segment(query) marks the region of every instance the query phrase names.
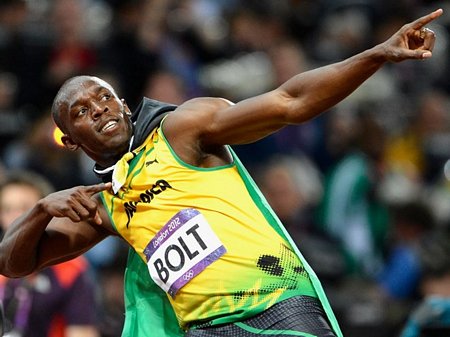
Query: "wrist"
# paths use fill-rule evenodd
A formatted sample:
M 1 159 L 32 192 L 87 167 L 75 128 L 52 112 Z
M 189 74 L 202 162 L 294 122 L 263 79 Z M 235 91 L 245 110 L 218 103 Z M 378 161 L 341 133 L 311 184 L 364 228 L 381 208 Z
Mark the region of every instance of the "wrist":
M 389 53 L 387 49 L 384 44 L 379 44 L 365 51 L 365 53 L 367 53 L 371 63 L 378 67 L 382 66 L 385 63 L 389 61 L 390 57 L 389 58 Z
M 34 216 L 39 217 L 43 217 L 49 220 L 53 217 L 49 212 L 48 203 L 47 204 L 45 197 L 37 202 L 34 208 L 31 212 L 34 213 Z

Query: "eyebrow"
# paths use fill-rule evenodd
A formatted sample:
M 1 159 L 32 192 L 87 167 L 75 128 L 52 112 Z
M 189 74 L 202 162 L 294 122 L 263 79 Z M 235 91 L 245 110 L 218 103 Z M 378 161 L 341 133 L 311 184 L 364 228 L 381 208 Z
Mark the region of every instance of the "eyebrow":
M 97 85 L 93 90 L 95 95 L 99 94 L 102 90 L 106 90 L 109 92 L 111 91 L 107 88 L 99 84 L 97 84 Z M 78 106 L 81 105 L 82 98 L 80 98 L 76 100 L 76 101 L 69 105 L 69 112 L 71 112 L 73 108 Z M 90 90 L 89 88 L 88 90 Z

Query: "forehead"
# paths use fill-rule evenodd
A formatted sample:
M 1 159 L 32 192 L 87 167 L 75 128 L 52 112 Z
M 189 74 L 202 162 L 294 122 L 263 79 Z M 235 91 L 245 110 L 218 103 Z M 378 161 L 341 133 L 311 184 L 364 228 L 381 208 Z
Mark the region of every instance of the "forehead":
M 63 100 L 70 103 L 82 96 L 89 93 L 94 92 L 100 91 L 101 89 L 105 89 L 111 92 L 111 93 L 115 93 L 113 87 L 105 81 L 98 78 L 92 77 L 93 78 L 80 79 L 74 81 L 67 86 L 65 90 L 65 94 Z

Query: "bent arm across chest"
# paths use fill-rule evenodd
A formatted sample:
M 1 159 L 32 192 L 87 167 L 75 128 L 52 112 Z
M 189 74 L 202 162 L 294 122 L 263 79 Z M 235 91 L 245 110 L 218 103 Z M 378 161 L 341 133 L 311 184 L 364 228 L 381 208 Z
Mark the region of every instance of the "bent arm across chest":
M 97 225 L 93 225 L 86 221 L 73 222 L 67 218 L 55 218 L 45 211 L 41 203 L 38 204 L 10 225 L 3 238 L 0 244 L 0 273 L 8 277 L 22 277 L 48 266 L 69 260 L 83 253 L 110 234 L 102 227 Z

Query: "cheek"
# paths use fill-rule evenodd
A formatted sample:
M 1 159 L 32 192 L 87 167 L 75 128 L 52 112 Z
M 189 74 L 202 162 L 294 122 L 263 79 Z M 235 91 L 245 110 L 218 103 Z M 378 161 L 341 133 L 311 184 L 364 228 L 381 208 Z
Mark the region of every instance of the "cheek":
M 88 121 L 84 122 L 80 121 L 74 121 L 70 130 L 70 134 L 72 139 L 78 143 L 81 142 L 85 143 L 84 142 L 88 141 L 94 137 L 95 137 L 95 134 L 94 129 L 92 123 Z

